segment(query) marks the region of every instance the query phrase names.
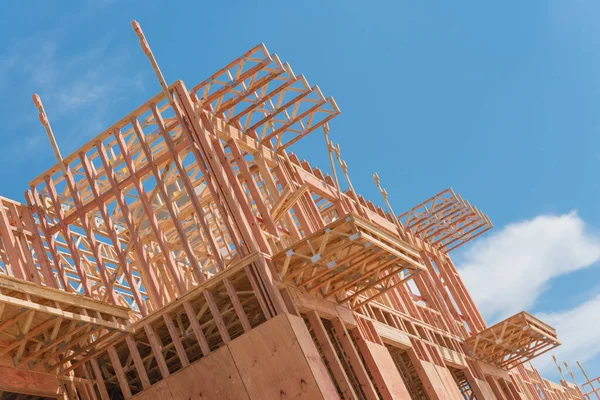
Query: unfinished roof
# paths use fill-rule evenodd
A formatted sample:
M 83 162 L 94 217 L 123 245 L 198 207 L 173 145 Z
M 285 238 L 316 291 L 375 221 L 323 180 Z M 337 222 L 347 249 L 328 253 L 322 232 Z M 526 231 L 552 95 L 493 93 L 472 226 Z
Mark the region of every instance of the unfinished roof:
M 450 187 L 399 216 L 405 228 L 417 237 L 445 251 L 450 251 L 477 237 L 493 227 L 489 218 L 458 195 Z

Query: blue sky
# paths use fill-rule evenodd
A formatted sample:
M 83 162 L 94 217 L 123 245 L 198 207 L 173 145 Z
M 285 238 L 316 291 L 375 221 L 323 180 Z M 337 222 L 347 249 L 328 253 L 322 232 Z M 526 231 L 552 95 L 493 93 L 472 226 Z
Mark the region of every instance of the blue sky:
M 357 191 L 381 204 L 370 174 L 378 172 L 396 211 L 400 212 L 449 186 L 488 214 L 497 227 L 475 244 L 455 251 L 456 260 L 490 323 L 521 307 L 548 317 L 563 329 L 564 349 L 560 356 L 574 364 L 574 357 L 583 358 L 592 375 L 600 374 L 600 337 L 592 334 L 581 336 L 581 332 L 598 330 L 600 311 L 599 240 L 600 104 L 600 3 L 592 0 L 549 0 L 513 1 L 490 4 L 475 1 L 435 3 L 400 1 L 372 2 L 345 0 L 287 2 L 275 1 L 182 2 L 100 1 L 12 2 L 4 5 L 0 20 L 0 140 L 0 194 L 20 200 L 29 181 L 53 164 L 53 156 L 31 100 L 31 93 L 40 93 L 63 153 L 68 154 L 160 89 L 129 25 L 134 18 L 140 22 L 168 81 L 183 79 L 190 87 L 260 41 L 337 101 L 343 113 L 331 122 L 331 139 L 340 144 Z M 318 134 L 299 143 L 294 149 L 311 163 L 328 170 L 322 137 Z M 554 376 L 556 371 L 541 364 L 547 375 Z M 503 295 L 510 307 L 502 310 Z M 490 284 L 485 276 L 499 276 Z M 498 293 L 491 301 L 485 293 Z M 523 284 L 534 277 L 535 285 Z

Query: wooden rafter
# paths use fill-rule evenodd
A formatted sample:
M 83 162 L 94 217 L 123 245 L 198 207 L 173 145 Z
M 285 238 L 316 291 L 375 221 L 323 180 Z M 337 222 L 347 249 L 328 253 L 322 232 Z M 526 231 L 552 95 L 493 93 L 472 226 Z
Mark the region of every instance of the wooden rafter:
M 459 196 L 450 188 L 441 192 L 397 217 L 403 224 L 404 228 L 417 237 L 447 252 L 453 250 L 494 227 L 488 217 Z

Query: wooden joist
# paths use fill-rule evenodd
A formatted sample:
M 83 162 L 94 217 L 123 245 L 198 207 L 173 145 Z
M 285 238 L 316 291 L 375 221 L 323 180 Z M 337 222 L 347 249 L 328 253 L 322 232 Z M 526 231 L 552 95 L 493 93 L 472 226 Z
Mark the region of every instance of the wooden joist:
M 498 366 L 502 368 L 514 368 L 560 345 L 555 329 L 528 313 L 523 311 L 496 324 L 474 335 L 466 340 L 473 357 Z

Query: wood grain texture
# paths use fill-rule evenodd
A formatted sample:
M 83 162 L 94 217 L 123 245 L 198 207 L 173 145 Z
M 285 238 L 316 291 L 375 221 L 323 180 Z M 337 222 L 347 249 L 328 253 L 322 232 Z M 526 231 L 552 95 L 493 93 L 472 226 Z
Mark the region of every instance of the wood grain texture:
M 233 341 L 228 345 L 246 387 L 250 400 L 291 398 L 306 399 L 330 399 L 333 397 L 324 397 L 319 386 L 305 357 L 298 339 L 289 322 L 290 315 L 281 314 Z M 302 346 L 307 346 L 305 340 Z

